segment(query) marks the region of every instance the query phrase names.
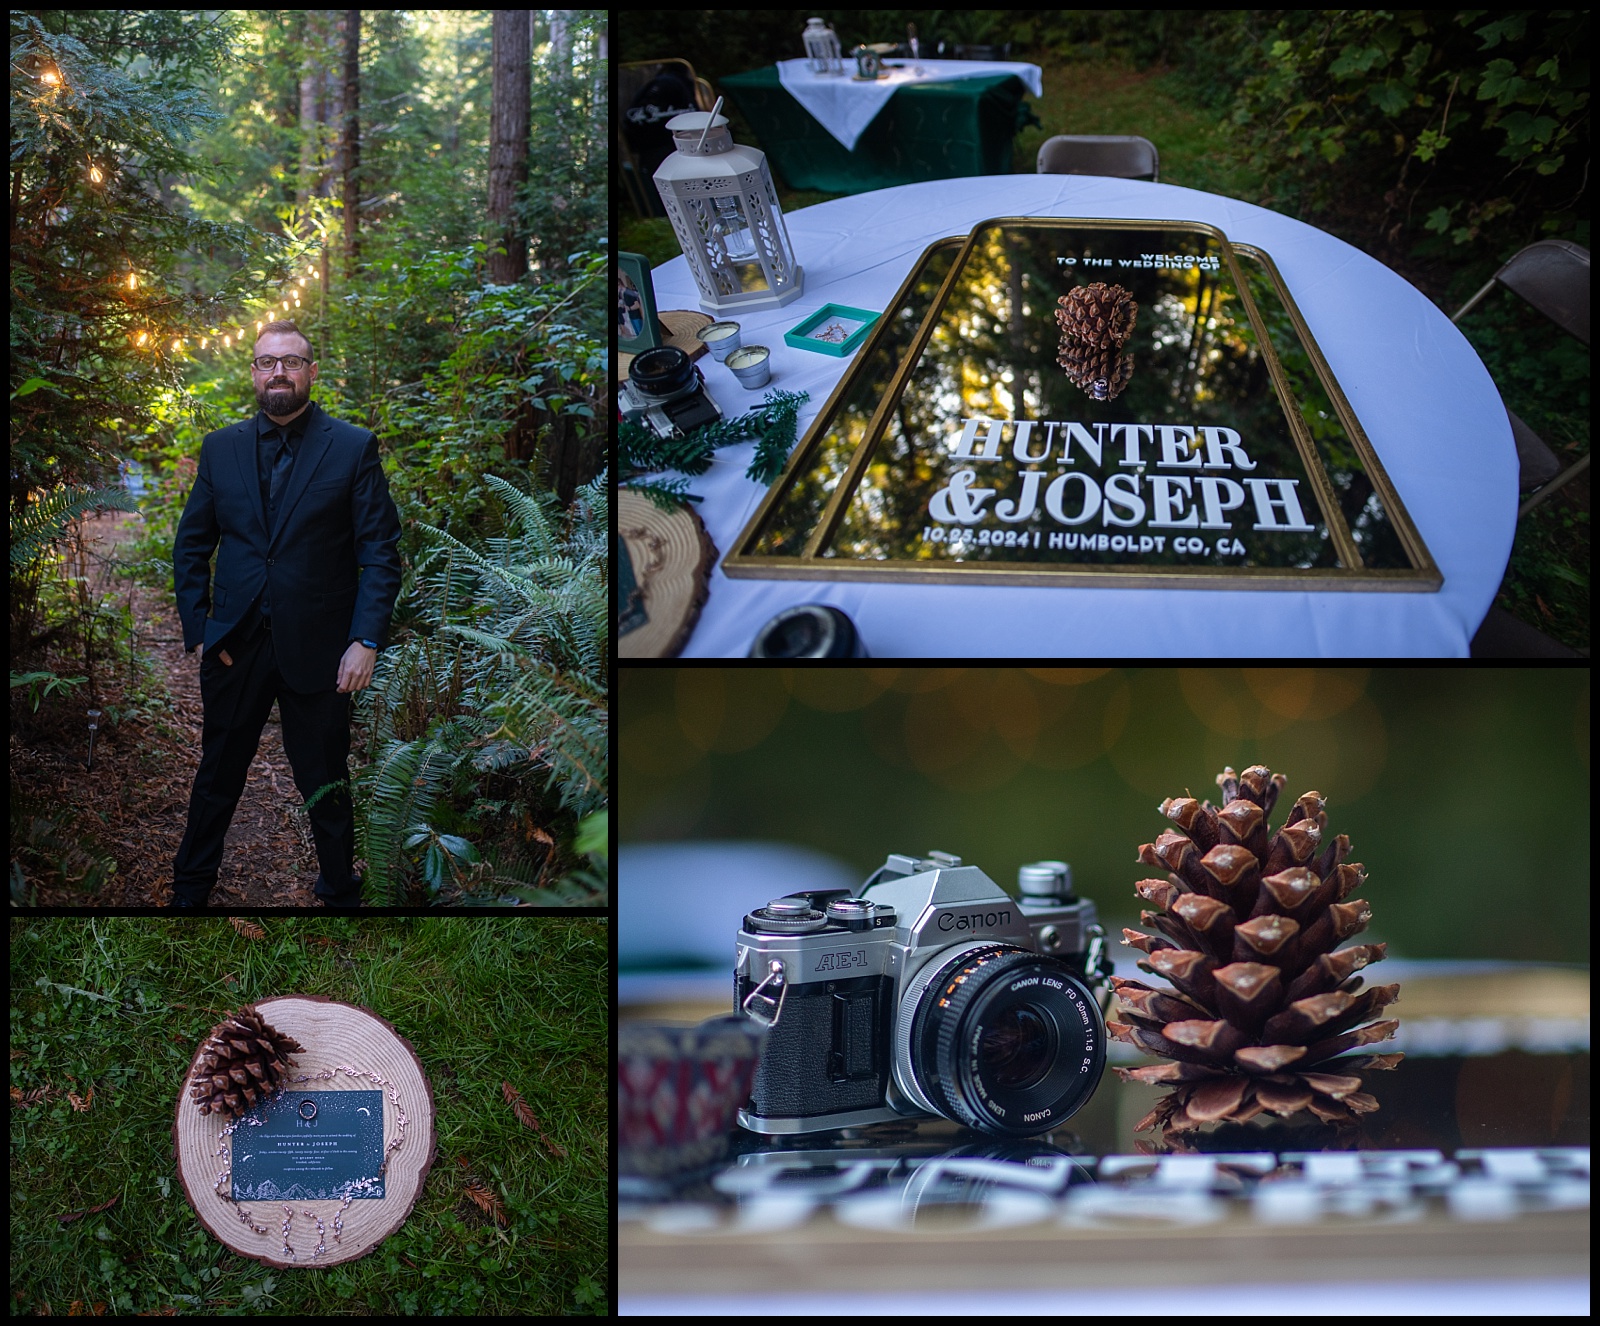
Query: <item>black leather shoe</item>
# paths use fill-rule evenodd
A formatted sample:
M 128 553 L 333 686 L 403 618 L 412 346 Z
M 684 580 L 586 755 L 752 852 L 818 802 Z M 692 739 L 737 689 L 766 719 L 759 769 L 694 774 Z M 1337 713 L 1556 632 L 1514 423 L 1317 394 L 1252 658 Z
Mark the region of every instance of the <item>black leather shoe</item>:
M 359 877 L 353 879 L 351 887 L 336 895 L 324 892 L 325 877 L 320 872 L 314 886 L 314 895 L 326 910 L 341 911 L 357 911 L 361 909 L 361 881 Z
M 207 910 L 203 904 L 199 904 L 175 894 L 167 906 L 166 910 L 177 912 L 203 912 Z

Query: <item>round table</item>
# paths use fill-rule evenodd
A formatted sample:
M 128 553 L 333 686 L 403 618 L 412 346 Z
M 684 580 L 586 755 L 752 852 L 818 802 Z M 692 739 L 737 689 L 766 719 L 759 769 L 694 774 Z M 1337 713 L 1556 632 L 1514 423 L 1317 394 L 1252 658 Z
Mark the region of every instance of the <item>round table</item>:
M 758 404 L 767 389 L 805 390 L 811 398 L 799 417 L 801 437 L 849 363 L 784 345 L 783 332 L 826 302 L 883 310 L 928 244 L 1005 215 L 1205 221 L 1271 255 L 1445 579 L 1434 593 L 975 586 L 739 579 L 714 572 L 708 600 L 682 657 L 744 657 L 758 628 L 785 607 L 808 602 L 834 605 L 852 617 L 873 657 L 1217 657 L 1221 656 L 1464 657 L 1505 571 L 1517 516 L 1517 460 L 1508 417 L 1490 375 L 1464 337 L 1427 297 L 1381 263 L 1312 226 L 1244 202 L 1171 185 L 1088 176 L 1006 175 L 909 184 L 811 206 L 785 218 L 805 280 L 804 296 L 782 309 L 740 313 L 743 341 L 772 348 L 772 381 L 762 391 L 745 391 L 724 364 L 701 360 L 709 391 L 730 418 Z M 734 543 L 767 490 L 744 477 L 754 443 L 722 449 L 711 469 L 690 484 L 707 530 L 721 555 Z M 659 308 L 699 308 L 688 265 L 680 256 L 652 272 Z

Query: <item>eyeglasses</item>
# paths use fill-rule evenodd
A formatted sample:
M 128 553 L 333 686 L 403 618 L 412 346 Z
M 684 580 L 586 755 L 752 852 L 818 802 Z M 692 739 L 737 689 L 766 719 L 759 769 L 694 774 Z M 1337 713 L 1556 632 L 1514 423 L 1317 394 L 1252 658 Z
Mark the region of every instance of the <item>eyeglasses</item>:
M 290 372 L 297 372 L 306 366 L 310 361 L 297 355 L 279 357 L 271 356 L 262 356 L 255 358 L 251 361 L 252 367 L 260 372 L 271 372 L 277 364 L 281 363 L 284 369 Z

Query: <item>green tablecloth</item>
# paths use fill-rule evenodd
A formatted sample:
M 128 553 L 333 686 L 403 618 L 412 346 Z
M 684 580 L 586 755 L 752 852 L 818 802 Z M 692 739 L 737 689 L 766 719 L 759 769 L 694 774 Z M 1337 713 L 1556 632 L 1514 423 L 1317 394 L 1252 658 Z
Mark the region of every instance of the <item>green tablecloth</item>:
M 1016 76 L 1002 75 L 901 87 L 861 135 L 853 152 L 846 149 L 781 86 L 775 65 L 720 79 L 722 89 L 734 100 L 751 125 L 777 176 L 792 189 L 810 189 L 836 193 L 857 193 L 902 184 L 954 177 L 1011 173 L 1013 136 L 1033 117 L 1023 98 L 1026 88 Z

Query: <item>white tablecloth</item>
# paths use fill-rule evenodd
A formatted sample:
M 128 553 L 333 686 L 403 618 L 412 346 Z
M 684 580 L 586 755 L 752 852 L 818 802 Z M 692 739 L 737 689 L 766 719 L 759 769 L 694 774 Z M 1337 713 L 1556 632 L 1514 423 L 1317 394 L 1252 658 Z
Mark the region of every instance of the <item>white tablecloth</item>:
M 1516 524 L 1517 460 L 1507 415 L 1487 370 L 1462 335 L 1428 298 L 1383 265 L 1323 231 L 1253 205 L 1176 186 L 1086 176 L 1017 175 L 962 178 L 907 185 L 820 204 L 788 215 L 788 227 L 806 282 L 803 296 L 784 309 L 740 315 L 744 341 L 772 348 L 772 388 L 807 390 L 801 437 L 849 362 L 785 346 L 782 333 L 828 301 L 881 311 L 930 241 L 967 232 L 981 220 L 1010 215 L 1179 219 L 1213 223 L 1235 241 L 1253 243 L 1272 255 L 1445 579 L 1438 592 L 1174 590 L 728 579 L 718 570 L 684 657 L 744 657 L 758 628 L 784 607 L 809 602 L 833 604 L 852 617 L 873 657 L 1464 657 L 1504 573 Z M 720 554 L 726 554 L 766 491 L 744 476 L 754 443 L 727 448 L 689 488 L 705 498 L 696 505 Z M 727 369 L 707 356 L 700 361 L 711 394 L 731 417 L 758 403 L 765 391 L 746 392 Z M 652 272 L 661 309 L 699 307 L 692 279 L 681 256 Z
M 822 76 L 811 73 L 806 58 L 776 62 L 780 83 L 846 150 L 853 150 L 861 134 L 898 89 L 906 85 L 1009 74 L 1022 80 L 1036 97 L 1043 97 L 1041 68 L 1027 63 L 948 60 L 895 60 L 904 67 L 886 70 L 888 77 L 868 82 L 853 79 L 854 61 L 845 56 L 843 74 Z

